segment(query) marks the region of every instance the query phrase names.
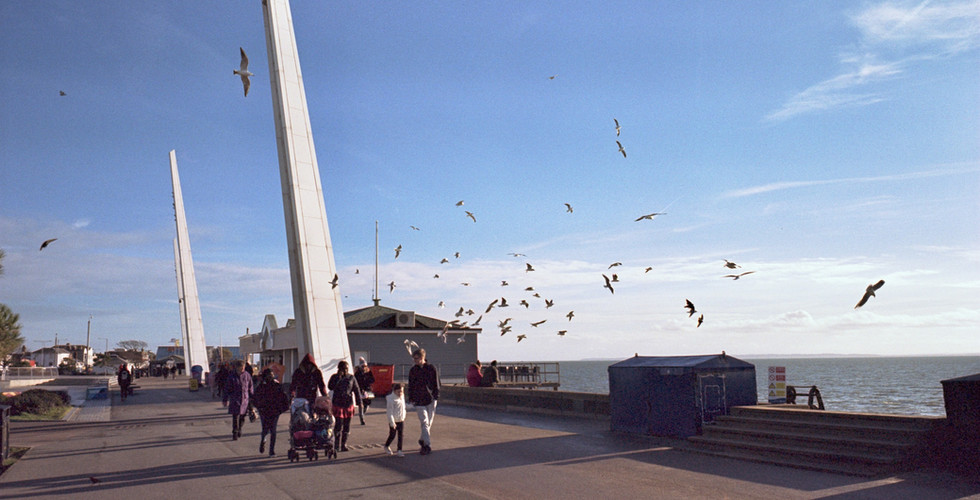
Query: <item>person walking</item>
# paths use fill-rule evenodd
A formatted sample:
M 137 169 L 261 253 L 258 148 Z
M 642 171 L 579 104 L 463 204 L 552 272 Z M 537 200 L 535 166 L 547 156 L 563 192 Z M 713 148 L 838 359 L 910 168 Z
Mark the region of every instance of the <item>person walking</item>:
M 253 390 L 251 375 L 245 372 L 245 363 L 241 360 L 235 360 L 233 366 L 231 373 L 227 376 L 226 383 L 226 388 L 229 400 L 228 411 L 232 418 L 232 439 L 236 440 L 241 436 L 241 432 L 248 409 L 250 396 Z
M 405 457 L 402 450 L 403 442 L 403 437 L 404 421 L 406 417 L 406 408 L 402 386 L 399 382 L 392 385 L 392 391 L 386 397 L 386 410 L 389 429 L 389 433 L 385 445 L 385 449 L 388 455 L 394 455 L 390 446 L 397 434 L 397 457 Z
M 323 380 L 323 376 L 321 371 L 317 366 L 311 353 L 306 354 L 306 355 L 292 375 L 289 391 L 292 397 L 306 399 L 311 407 L 315 402 L 316 397 L 318 393 L 324 396 L 327 396 L 327 390 Z
M 426 455 L 431 453 L 431 427 L 434 419 L 439 393 L 439 380 L 436 368 L 432 365 L 426 362 L 426 353 L 424 349 L 420 348 L 411 353 L 415 363 L 409 372 L 408 383 L 408 401 L 415 406 L 421 424 L 420 447 L 420 455 Z
M 121 401 L 124 402 L 129 394 L 130 388 L 132 381 L 132 374 L 129 370 L 127 365 L 124 361 L 120 366 L 117 375 L 117 380 L 120 390 Z
M 258 410 L 262 429 L 259 450 L 260 455 L 265 452 L 266 439 L 269 435 L 269 456 L 275 456 L 276 430 L 280 415 L 289 409 L 289 398 L 283 390 L 282 386 L 276 378 L 271 370 L 267 368 L 259 376 L 260 381 L 254 392 L 254 405 Z
M 367 405 L 370 403 L 365 401 L 366 392 L 370 391 L 375 379 L 370 367 L 367 363 L 364 357 L 360 357 L 358 366 L 354 369 L 354 376 L 358 383 L 359 390 L 358 405 L 358 414 L 361 425 L 365 425 L 364 414 L 367 410 Z
M 335 448 L 342 452 L 348 451 L 347 442 L 350 430 L 350 422 L 354 414 L 355 400 L 355 395 L 359 390 L 356 378 L 350 373 L 347 361 L 343 360 L 338 363 L 337 372 L 330 377 L 327 384 L 328 390 L 333 391 L 331 400 L 332 406 L 332 413 L 336 419 L 334 430 Z

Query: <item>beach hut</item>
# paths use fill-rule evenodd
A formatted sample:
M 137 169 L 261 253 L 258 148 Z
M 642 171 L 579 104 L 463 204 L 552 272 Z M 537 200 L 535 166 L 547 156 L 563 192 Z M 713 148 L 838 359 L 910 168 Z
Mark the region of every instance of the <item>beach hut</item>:
M 639 434 L 684 437 L 700 434 L 702 425 L 713 420 L 716 416 L 727 414 L 730 407 L 757 404 L 755 365 L 723 354 L 713 355 L 658 357 L 636 356 L 608 366 L 611 421 L 612 430 Z

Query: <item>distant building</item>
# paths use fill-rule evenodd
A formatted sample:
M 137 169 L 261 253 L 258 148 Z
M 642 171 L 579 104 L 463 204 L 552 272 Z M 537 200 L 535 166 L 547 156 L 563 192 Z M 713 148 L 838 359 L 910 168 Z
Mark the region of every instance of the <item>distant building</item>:
M 482 328 L 472 328 L 407 311 L 377 305 L 349 311 L 344 314 L 351 356 L 354 363 L 362 356 L 368 363 L 395 365 L 395 380 L 405 380 L 409 369 L 413 363 L 406 347 L 406 339 L 426 349 L 428 361 L 440 368 L 440 376 L 445 380 L 464 379 L 466 370 L 470 363 L 478 359 L 478 335 L 482 332 Z M 299 338 L 293 319 L 288 320 L 285 326 L 278 327 L 275 315 L 265 315 L 261 332 L 240 337 L 239 344 L 243 355 L 260 354 L 260 367 L 275 362 L 285 366 L 287 382 L 300 361 L 298 352 Z M 449 322 L 445 337 L 441 335 Z
M 69 351 L 61 347 L 44 347 L 31 353 L 31 357 L 35 362 L 36 366 L 41 367 L 58 367 L 64 359 L 70 358 L 71 354 Z

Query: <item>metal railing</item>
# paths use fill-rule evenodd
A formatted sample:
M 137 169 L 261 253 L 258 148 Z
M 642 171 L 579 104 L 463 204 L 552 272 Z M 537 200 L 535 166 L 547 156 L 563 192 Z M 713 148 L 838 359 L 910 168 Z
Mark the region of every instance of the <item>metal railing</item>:
M 5 380 L 9 378 L 25 378 L 29 379 L 38 378 L 56 378 L 58 375 L 58 367 L 7 367 L 0 369 L 3 375 L 2 379 Z

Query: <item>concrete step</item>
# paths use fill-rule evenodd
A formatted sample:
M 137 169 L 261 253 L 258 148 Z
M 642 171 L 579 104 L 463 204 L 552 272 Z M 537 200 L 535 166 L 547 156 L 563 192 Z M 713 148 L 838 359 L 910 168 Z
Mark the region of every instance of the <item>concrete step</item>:
M 811 448 L 764 443 L 739 439 L 729 439 L 709 438 L 702 436 L 691 436 L 688 441 L 696 445 L 695 450 L 698 452 L 787 466 L 863 476 L 873 476 L 901 468 L 902 462 L 900 458 L 894 456 L 851 450 L 848 454 L 817 448 Z
M 779 427 L 744 427 L 726 424 L 707 425 L 703 427 L 703 437 L 710 439 L 728 439 L 802 448 L 815 448 L 845 454 L 852 450 L 862 450 L 863 452 L 884 455 L 907 456 L 913 448 L 913 440 L 893 440 L 880 438 L 871 433 L 864 435 L 855 435 L 843 437 L 836 433 L 814 432 L 804 429 L 787 430 Z
M 777 431 L 798 434 L 803 434 L 844 440 L 851 439 L 871 439 L 893 443 L 912 445 L 924 437 L 930 431 L 924 431 L 917 427 L 913 428 L 899 428 L 892 426 L 864 425 L 815 421 L 801 421 L 786 419 L 774 419 L 739 416 L 720 416 L 715 418 L 715 425 L 727 428 L 751 430 L 762 432 Z
M 865 413 L 840 412 L 817 410 L 811 410 L 804 406 L 796 405 L 758 405 L 731 407 L 729 416 L 796 422 L 810 422 L 848 426 L 871 427 L 882 429 L 888 428 L 929 431 L 945 419 L 941 417 L 929 417 Z

